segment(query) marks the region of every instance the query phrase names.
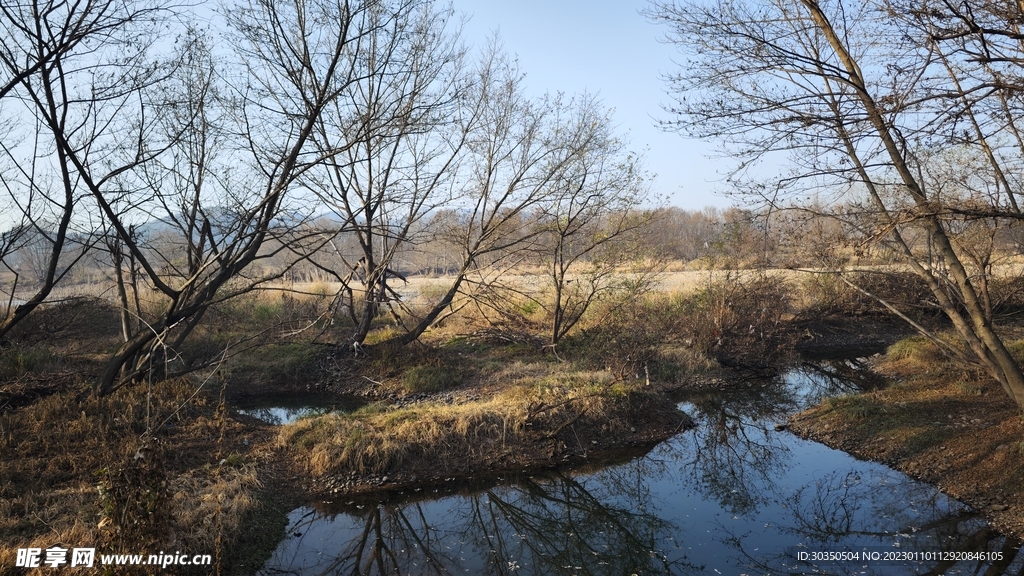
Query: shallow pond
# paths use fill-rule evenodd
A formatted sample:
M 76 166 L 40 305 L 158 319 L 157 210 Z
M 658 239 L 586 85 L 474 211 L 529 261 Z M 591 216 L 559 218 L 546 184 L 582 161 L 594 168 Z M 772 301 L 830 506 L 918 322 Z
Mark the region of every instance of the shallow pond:
M 1024 572 L 1024 555 L 1018 556 L 1019 544 L 996 533 L 970 509 L 929 486 L 879 464 L 862 461 L 776 428 L 792 413 L 826 398 L 873 384 L 849 379 L 859 373 L 854 362 L 809 363 L 771 381 L 750 380 L 731 390 L 694 394 L 681 399 L 680 406 L 698 421 L 698 428 L 681 434 L 634 459 L 595 471 L 524 477 L 482 489 L 445 494 L 416 492 L 378 504 L 325 503 L 292 511 L 286 536 L 260 574 L 626 574 L 1018 574 Z M 846 556 L 835 562 L 819 553 Z

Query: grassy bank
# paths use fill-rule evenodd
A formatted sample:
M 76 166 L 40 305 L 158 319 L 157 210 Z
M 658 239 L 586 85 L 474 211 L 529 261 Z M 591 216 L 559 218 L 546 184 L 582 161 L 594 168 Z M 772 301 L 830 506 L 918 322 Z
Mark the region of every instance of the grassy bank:
M 0 390 L 0 564 L 0 573 L 27 573 L 14 566 L 17 548 L 94 547 L 105 553 L 158 553 L 165 550 L 211 554 L 223 573 L 248 574 L 258 568 L 283 534 L 286 512 L 310 498 L 327 492 L 356 495 L 403 485 L 580 464 L 619 447 L 652 444 L 687 426 L 687 419 L 661 391 L 679 385 L 693 374 L 715 369 L 714 362 L 697 353 L 674 350 L 657 332 L 669 318 L 652 305 L 606 322 L 568 340 L 564 351 L 555 355 L 528 337 L 508 338 L 508 331 L 484 331 L 462 324 L 433 334 L 427 343 L 405 348 L 372 347 L 362 356 L 303 339 L 274 341 L 239 354 L 215 370 L 202 370 L 192 377 L 127 387 L 101 399 L 90 392 L 93 357 L 116 342 L 116 336 L 83 342 L 76 337 L 8 347 L 0 357 L 6 379 Z M 370 396 L 375 401 L 353 414 L 312 417 L 279 429 L 234 412 L 226 398 L 325 388 Z M 222 323 L 210 336 L 223 339 L 240 325 Z M 642 329 L 627 326 L 639 316 L 647 320 Z M 90 308 L 109 322 L 109 308 Z
M 865 459 L 880 461 L 912 476 L 935 485 L 947 493 L 983 511 L 998 529 L 1019 538 L 1024 537 L 1024 497 L 1019 490 L 1024 474 L 1024 421 L 1019 410 L 996 383 L 976 370 L 944 357 L 935 345 L 918 336 L 896 343 L 873 368 L 888 379 L 889 385 L 876 391 L 831 399 L 792 418 L 790 428 L 798 434 Z M 1012 350 L 1024 352 L 1024 341 L 1010 341 Z
M 286 512 L 310 498 L 327 493 L 353 496 L 408 485 L 424 485 L 497 473 L 581 465 L 604 453 L 628 446 L 648 446 L 686 427 L 689 421 L 662 392 L 678 382 L 618 377 L 609 370 L 590 368 L 590 356 L 569 361 L 522 344 L 453 338 L 429 347 L 376 351 L 353 366 L 347 385 L 376 382 L 374 393 L 383 398 L 349 414 L 328 414 L 276 428 L 234 413 L 221 399 L 224 382 L 183 379 L 122 389 L 105 398 L 93 397 L 84 379 L 0 416 L 0 554 L 0 573 L 26 573 L 14 567 L 17 548 L 94 547 L 105 553 L 156 553 L 169 550 L 211 554 L 224 573 L 247 574 L 258 568 L 283 534 Z M 297 346 L 287 349 L 305 357 L 309 350 Z M 682 378 L 680 365 L 674 364 L 672 373 Z M 179 573 L 208 573 L 205 568 Z
M 691 424 L 657 388 L 642 381 L 619 382 L 607 372 L 567 372 L 555 365 L 537 366 L 521 362 L 504 371 L 510 384 L 491 394 L 476 394 L 472 385 L 460 388 L 461 396 L 453 402 L 451 395 L 396 407 L 379 402 L 349 414 L 331 414 L 305 419 L 282 428 L 277 440 L 281 448 L 294 455 L 296 464 L 314 480 L 317 491 L 353 493 L 389 486 L 436 483 L 446 479 L 563 465 L 609 449 L 658 442 Z

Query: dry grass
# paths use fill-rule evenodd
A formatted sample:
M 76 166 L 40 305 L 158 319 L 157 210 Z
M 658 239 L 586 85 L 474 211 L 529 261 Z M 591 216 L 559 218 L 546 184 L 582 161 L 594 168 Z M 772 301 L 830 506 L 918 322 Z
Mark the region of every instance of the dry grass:
M 282 428 L 278 439 L 280 446 L 293 451 L 311 475 L 386 474 L 401 469 L 408 473 L 427 472 L 453 474 L 470 466 L 479 469 L 511 467 L 538 442 L 570 441 L 586 445 L 590 438 L 628 432 L 639 413 L 665 401 L 641 385 L 618 382 L 608 372 L 574 372 L 553 374 L 534 365 L 520 363 L 507 367 L 502 373 L 515 383 L 491 397 L 459 404 L 423 403 L 414 406 L 388 409 L 378 406 L 344 415 L 332 414 L 300 421 Z M 656 419 L 657 410 L 646 414 Z
M 493 456 L 496 443 L 518 443 L 527 414 L 525 405 L 512 405 L 496 399 L 456 406 L 422 406 L 392 410 L 380 414 L 330 415 L 304 420 L 284 428 L 280 436 L 280 445 L 294 448 L 308 464 L 309 473 L 317 476 L 354 471 L 360 473 L 384 473 L 413 460 L 430 460 L 440 465 L 457 455 L 459 459 L 472 459 L 482 455 Z
M 169 483 L 173 524 L 180 532 L 175 535 L 184 549 L 212 551 L 215 547 L 218 535 L 231 535 L 240 532 L 242 519 L 258 502 L 253 494 L 260 486 L 254 466 L 245 465 L 240 467 L 220 466 L 190 470 L 175 477 Z
M 138 487 L 116 484 L 138 476 L 143 465 L 132 456 L 141 445 L 160 446 L 157 466 L 147 471 L 159 486 L 166 486 L 166 497 L 158 498 L 163 525 L 153 527 L 163 549 L 193 550 L 213 554 L 218 538 L 226 545 L 237 531 L 243 514 L 255 505 L 256 475 L 252 466 L 230 467 L 216 465 L 222 438 L 232 438 L 239 425 L 224 418 L 192 382 L 182 379 L 155 385 L 150 397 L 145 386 L 123 389 L 105 398 L 95 398 L 85 387 L 54 394 L 31 405 L 0 414 L 0 452 L 11 456 L 0 460 L 0 574 L 13 569 L 15 550 L 20 547 L 48 547 L 58 543 L 68 547 L 96 546 L 105 551 L 121 549 L 134 553 L 160 552 L 139 548 L 146 539 L 132 534 L 144 527 L 117 523 L 110 510 L 129 511 L 140 504 L 113 500 L 108 494 L 133 495 Z M 150 440 L 143 440 L 148 423 L 169 422 Z M 97 481 L 105 487 L 106 497 L 97 490 Z

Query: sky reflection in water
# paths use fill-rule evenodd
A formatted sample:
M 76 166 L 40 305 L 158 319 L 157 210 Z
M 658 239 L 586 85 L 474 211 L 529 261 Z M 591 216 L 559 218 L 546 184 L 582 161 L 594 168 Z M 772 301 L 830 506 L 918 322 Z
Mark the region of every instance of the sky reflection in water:
M 470 493 L 415 498 L 354 507 L 333 515 L 307 506 L 291 512 L 287 535 L 260 574 L 692 574 L 1021 574 L 1024 558 L 1017 558 L 1018 544 L 1001 537 L 960 503 L 903 474 L 773 429 L 788 415 L 827 396 L 843 394 L 872 383 L 848 380 L 855 366 L 848 362 L 807 364 L 769 383 L 751 380 L 735 390 L 689 395 L 679 405 L 698 420 L 699 427 L 660 445 L 641 457 L 591 473 L 536 476 Z M 862 559 L 865 549 L 874 552 L 986 551 L 1003 556 L 1002 562 L 889 562 Z M 858 552 L 861 561 L 801 562 L 798 552 Z
M 365 401 L 342 398 L 336 395 L 330 394 L 306 393 L 258 399 L 250 402 L 244 402 L 235 407 L 238 413 L 258 419 L 273 425 L 280 425 L 292 423 L 302 418 L 317 416 L 333 412 L 350 412 L 365 404 Z

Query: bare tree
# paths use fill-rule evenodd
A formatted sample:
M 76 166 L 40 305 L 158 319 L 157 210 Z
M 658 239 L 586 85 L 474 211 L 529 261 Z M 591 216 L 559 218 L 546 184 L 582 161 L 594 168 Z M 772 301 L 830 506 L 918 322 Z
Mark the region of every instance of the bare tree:
M 21 272 L 12 266 L 11 257 L 25 246 L 28 240 L 28 235 L 29 228 L 25 225 L 24 218 L 21 222 L 12 224 L 10 228 L 0 234 L 0 262 L 7 271 L 11 274 L 10 287 L 7 297 L 4 302 L 2 317 L 6 319 L 14 310 L 16 295 Z
M 329 269 L 342 284 L 342 300 L 355 326 L 351 339 L 358 344 L 364 340 L 381 308 L 401 306 L 401 299 L 391 282 L 404 279 L 395 258 L 400 252 L 421 242 L 424 234 L 423 218 L 451 201 L 453 182 L 463 150 L 473 111 L 462 104 L 469 80 L 464 67 L 464 49 L 459 42 L 458 30 L 451 30 L 452 10 L 424 0 L 404 0 L 391 11 L 375 10 L 368 13 L 378 31 L 361 50 L 346 54 L 355 79 L 320 117 L 313 138 L 318 150 L 328 159 L 305 174 L 304 181 L 338 222 L 342 235 L 352 237 L 357 247 L 355 256 L 336 251 L 343 266 Z
M 605 128 L 593 116 L 579 113 L 579 102 L 568 102 L 560 96 L 548 96 L 535 101 L 523 96 L 520 73 L 496 46 L 492 46 L 478 66 L 471 87 L 463 96 L 463 104 L 469 110 L 460 116 L 460 128 L 465 134 L 465 151 L 453 184 L 456 193 L 450 204 L 456 216 L 439 221 L 435 233 L 446 242 L 459 248 L 461 260 L 448 289 L 406 333 L 395 338 L 394 342 L 407 343 L 418 338 L 453 302 L 457 294 L 469 284 L 493 281 L 487 270 L 501 270 L 518 251 L 526 249 L 543 231 L 537 227 L 523 225 L 535 210 L 551 209 L 559 195 L 558 182 L 566 182 L 575 162 L 607 143 Z
M 977 280 L 984 270 L 972 270 L 970 258 L 957 248 L 948 216 L 971 208 L 952 196 L 944 196 L 923 177 L 929 146 L 949 144 L 936 139 L 938 126 L 948 126 L 959 118 L 949 102 L 964 106 L 964 92 L 949 83 L 958 74 L 941 70 L 942 60 L 900 23 L 893 25 L 892 13 L 883 6 L 867 3 L 851 6 L 839 1 L 825 3 L 814 1 L 756 3 L 725 1 L 706 3 L 658 3 L 650 15 L 671 27 L 671 39 L 691 57 L 687 68 L 671 79 L 677 105 L 667 126 L 698 137 L 722 139 L 746 167 L 779 151 L 787 153 L 791 171 L 783 176 L 748 183 L 747 189 L 773 208 L 802 205 L 817 191 L 831 189 L 834 197 L 860 197 L 872 216 L 871 238 L 886 238 L 902 256 L 902 261 L 924 280 L 942 312 L 951 320 L 972 358 L 988 371 L 1018 405 L 1024 407 L 1024 374 L 1003 345 L 986 310 L 986 284 Z M 1005 185 L 1001 200 L 988 198 L 982 206 L 988 215 L 1015 218 L 1010 192 Z M 926 241 L 928 252 L 923 254 L 912 237 L 917 230 Z M 984 177 L 998 182 L 999 175 L 990 171 Z
M 612 117 L 589 97 L 583 97 L 573 109 L 577 115 L 572 122 L 595 127 L 594 139 L 578 155 L 552 187 L 553 199 L 540 219 L 540 225 L 544 231 L 540 238 L 543 264 L 553 293 L 548 305 L 551 319 L 549 343 L 553 346 L 575 326 L 594 302 L 610 294 L 643 283 L 650 252 L 642 250 L 643 229 L 650 223 L 650 216 L 637 209 L 648 197 L 639 157 L 627 153 L 623 143 L 612 135 Z M 640 266 L 633 269 L 625 269 L 631 264 Z
M 0 67 L 0 109 L 10 138 L 4 137 L 0 150 L 10 168 L 1 172 L 2 188 L 12 212 L 22 223 L 11 230 L 30 230 L 35 254 L 39 256 L 33 291 L 0 322 L 1 337 L 49 297 L 51 291 L 97 240 L 94 231 L 103 227 L 81 204 L 90 191 L 88 182 L 105 182 L 147 160 L 140 144 L 149 128 L 144 121 L 121 124 L 112 121 L 134 105 L 139 89 L 159 79 L 160 69 L 151 65 L 146 52 L 155 38 L 155 22 L 168 12 L 166 7 L 146 2 L 128 4 L 101 0 L 81 2 L 22 2 L 0 6 Z M 12 285 L 10 301 L 15 298 Z
M 128 225 L 133 211 L 118 207 L 105 189 L 93 182 L 92 194 L 147 278 L 166 301 L 165 310 L 115 352 L 100 380 L 99 393 L 105 393 L 169 362 L 168 354 L 182 344 L 211 305 L 245 291 L 281 273 L 265 274 L 251 265 L 279 253 L 293 253 L 292 263 L 303 259 L 325 242 L 317 229 L 308 226 L 314 206 L 297 181 L 306 172 L 344 149 L 319 149 L 312 140 L 324 111 L 345 94 L 347 87 L 358 81 L 361 71 L 354 67 L 352 53 L 362 53 L 385 29 L 387 18 L 378 18 L 378 13 L 408 9 L 401 3 L 315 1 L 283 3 L 255 0 L 249 4 L 228 9 L 228 21 L 234 31 L 233 45 L 239 57 L 238 67 L 218 76 L 212 71 L 209 53 L 197 39 L 195 53 L 186 53 L 182 60 L 186 73 L 178 80 L 181 114 L 169 116 L 165 137 L 169 143 L 155 173 L 135 171 L 143 198 L 124 205 L 145 211 L 162 211 L 164 219 L 181 232 L 184 256 L 180 263 L 159 252 L 148 253 L 141 244 L 129 241 Z M 226 85 L 233 87 L 235 97 L 220 96 Z M 168 99 L 166 91 L 153 97 Z

